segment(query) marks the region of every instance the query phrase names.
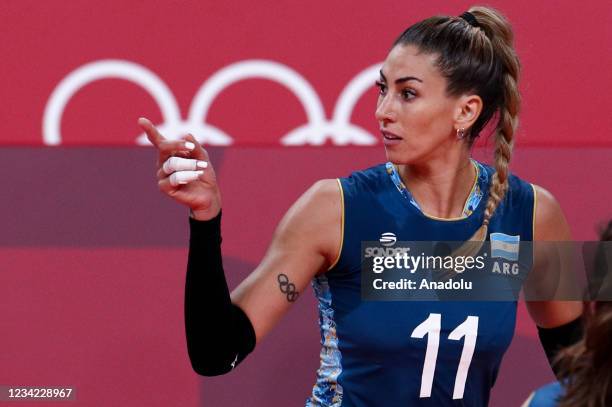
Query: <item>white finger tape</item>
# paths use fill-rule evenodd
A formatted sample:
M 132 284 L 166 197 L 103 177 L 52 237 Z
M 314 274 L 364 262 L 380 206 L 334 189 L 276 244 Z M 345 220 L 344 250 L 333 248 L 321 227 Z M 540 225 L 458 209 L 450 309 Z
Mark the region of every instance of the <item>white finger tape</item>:
M 170 185 L 175 186 L 182 185 L 197 180 L 199 176 L 203 174 L 203 171 L 177 171 L 172 173 L 169 177 Z
M 208 164 L 206 161 L 199 161 L 195 159 L 188 159 L 174 156 L 167 159 L 164 163 L 162 167 L 164 173 L 168 175 L 176 171 L 191 171 L 199 169 L 207 168 Z

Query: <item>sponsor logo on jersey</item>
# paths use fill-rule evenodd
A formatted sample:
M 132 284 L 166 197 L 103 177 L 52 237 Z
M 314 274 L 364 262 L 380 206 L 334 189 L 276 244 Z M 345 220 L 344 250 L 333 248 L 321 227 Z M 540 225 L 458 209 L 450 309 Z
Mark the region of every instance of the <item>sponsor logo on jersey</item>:
M 382 233 L 382 234 L 379 240 L 382 245 L 385 246 L 391 246 L 395 244 L 397 240 L 397 239 L 394 233 L 390 232 L 385 232 L 387 233 Z

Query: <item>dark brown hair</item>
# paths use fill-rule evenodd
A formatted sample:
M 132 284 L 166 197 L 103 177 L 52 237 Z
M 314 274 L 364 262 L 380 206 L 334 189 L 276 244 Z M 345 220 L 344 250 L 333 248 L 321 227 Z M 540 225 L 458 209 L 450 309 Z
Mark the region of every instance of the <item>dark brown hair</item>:
M 463 18 L 450 16 L 435 16 L 416 23 L 407 29 L 396 39 L 393 46 L 410 44 L 416 46 L 423 53 L 437 55 L 436 66 L 447 81 L 446 93 L 450 96 L 456 96 L 467 93 L 477 94 L 483 101 L 483 109 L 472 127 L 467 130 L 467 140 L 470 147 L 483 129 L 492 118 L 498 119 L 495 129 L 495 169 L 484 214 L 483 223 L 470 240 L 485 241 L 489 222 L 499 204 L 503 200 L 508 186 L 509 164 L 511 158 L 514 135 L 518 122 L 518 115 L 520 108 L 520 96 L 517 85 L 520 71 L 520 63 L 513 47 L 513 32 L 506 18 L 498 11 L 489 7 L 473 6 L 468 11 L 475 17 L 478 27 L 473 26 Z

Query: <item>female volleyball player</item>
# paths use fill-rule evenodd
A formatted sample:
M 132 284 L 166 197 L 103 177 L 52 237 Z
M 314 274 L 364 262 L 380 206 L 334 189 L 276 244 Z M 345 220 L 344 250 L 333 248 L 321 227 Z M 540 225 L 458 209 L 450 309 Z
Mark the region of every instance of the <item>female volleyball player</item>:
M 593 407 L 604 407 L 612 405 L 612 351 L 610 347 L 610 339 L 612 335 L 612 301 L 595 301 L 585 307 L 586 321 L 585 335 L 580 341 L 562 350 L 557 357 L 555 363 L 559 371 L 560 382 L 555 382 L 542 387 L 534 392 L 522 406 L 527 407 L 572 407 L 576 406 Z M 606 258 L 606 247 L 601 243 L 596 253 L 593 279 L 597 282 L 595 289 L 591 291 L 591 297 L 598 298 L 598 291 L 603 288 L 608 294 L 611 288 L 609 284 L 611 280 L 609 273 L 611 266 Z M 600 241 L 612 242 L 612 219 L 601 234 Z M 604 294 L 602 298 L 610 298 Z
M 190 134 L 182 141 L 166 141 L 146 118 L 138 121 L 159 153 L 157 178 L 160 190 L 191 209 L 185 312 L 188 349 L 193 368 L 201 375 L 218 375 L 230 371 L 246 357 L 279 320 L 310 282 L 318 298 L 322 346 L 321 363 L 307 406 L 486 405 L 504 352 L 512 340 L 517 302 L 476 302 L 360 301 L 361 241 L 377 241 L 382 233 L 393 232 L 399 240 L 487 240 L 493 231 L 526 240 L 569 240 L 569 228 L 556 200 L 545 190 L 522 180 L 508 172 L 520 101 L 518 89 L 519 62 L 512 45 L 512 30 L 503 16 L 491 8 L 474 7 L 459 17 L 433 17 L 412 25 L 395 41 L 380 71 L 380 92 L 375 113 L 389 162 L 353 173 L 347 178 L 319 180 L 298 199 L 279 224 L 263 261 L 230 295 L 223 274 L 220 244 L 221 194 L 207 153 Z M 576 330 L 581 303 L 539 302 L 529 304 L 530 313 L 541 331 L 546 333 L 545 349 L 556 349 L 569 336 L 556 333 Z M 494 168 L 471 159 L 470 150 L 475 139 L 496 113 Z

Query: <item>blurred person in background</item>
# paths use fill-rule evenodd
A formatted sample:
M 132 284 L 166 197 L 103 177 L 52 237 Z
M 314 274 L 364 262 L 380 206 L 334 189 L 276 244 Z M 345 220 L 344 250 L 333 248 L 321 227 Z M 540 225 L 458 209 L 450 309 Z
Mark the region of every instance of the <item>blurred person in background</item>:
M 585 307 L 585 315 L 586 325 L 584 337 L 576 343 L 560 351 L 554 363 L 560 381 L 554 382 L 540 388 L 533 393 L 522 406 L 527 407 L 612 407 L 612 301 L 593 301 Z M 609 290 L 611 265 L 606 257 L 606 248 L 600 244 L 595 257 L 594 279 L 598 281 L 596 290 Z M 612 219 L 601 234 L 601 241 L 612 242 Z M 592 298 L 596 298 L 597 294 L 591 290 Z

